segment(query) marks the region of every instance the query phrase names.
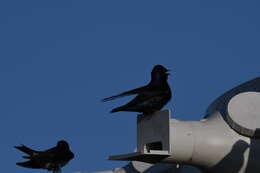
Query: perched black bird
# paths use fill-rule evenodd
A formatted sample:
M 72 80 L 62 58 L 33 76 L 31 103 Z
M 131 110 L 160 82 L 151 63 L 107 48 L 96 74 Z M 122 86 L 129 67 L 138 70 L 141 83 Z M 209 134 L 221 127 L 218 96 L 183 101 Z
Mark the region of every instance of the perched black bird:
M 125 111 L 136 112 L 140 112 L 144 114 L 150 114 L 155 112 L 161 109 L 171 98 L 171 90 L 167 82 L 168 77 L 169 73 L 167 72 L 170 71 L 161 65 L 156 65 L 153 69 L 151 73 L 151 81 L 145 86 L 128 91 L 122 93 L 118 95 L 112 96 L 104 99 L 101 101 L 107 101 L 115 99 L 121 97 L 136 94 L 138 95 L 135 98 L 125 105 L 116 108 L 111 111 L 112 112 Z
M 53 171 L 53 173 L 60 173 L 61 171 L 61 167 L 65 166 L 70 160 L 74 158 L 74 154 L 70 151 L 69 145 L 66 141 L 62 140 L 58 141 L 56 146 L 50 149 L 43 151 L 39 151 L 33 150 L 23 145 L 19 146 L 15 146 L 17 149 L 29 155 L 25 156 L 22 156 L 24 157 L 22 158 L 29 159 L 29 161 L 21 162 L 17 162 L 16 164 L 23 167 L 30 168 L 46 169 L 49 171 Z

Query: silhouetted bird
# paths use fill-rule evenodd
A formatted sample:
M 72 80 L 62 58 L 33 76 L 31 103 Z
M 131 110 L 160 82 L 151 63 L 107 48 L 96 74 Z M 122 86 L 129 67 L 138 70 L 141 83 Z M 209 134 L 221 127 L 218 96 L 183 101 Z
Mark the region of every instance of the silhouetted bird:
M 17 149 L 29 155 L 25 156 L 23 156 L 23 158 L 28 159 L 30 160 L 28 161 L 15 163 L 18 165 L 23 167 L 30 168 L 46 169 L 49 171 L 53 171 L 53 173 L 60 173 L 61 171 L 61 167 L 65 166 L 70 160 L 74 158 L 74 154 L 70 151 L 69 145 L 66 141 L 62 140 L 58 141 L 56 146 L 50 149 L 43 151 L 39 151 L 33 150 L 23 145 L 19 146 L 15 146 Z
M 122 93 L 118 95 L 112 96 L 104 99 L 101 101 L 107 101 L 115 99 L 121 97 L 136 94 L 138 95 L 135 98 L 125 105 L 116 108 L 111 111 L 112 112 L 125 111 L 136 112 L 140 112 L 144 114 L 150 114 L 155 112 L 161 109 L 171 98 L 171 90 L 167 82 L 168 77 L 169 73 L 167 72 L 170 71 L 161 65 L 156 65 L 153 69 L 151 73 L 151 81 L 145 86 L 128 91 Z

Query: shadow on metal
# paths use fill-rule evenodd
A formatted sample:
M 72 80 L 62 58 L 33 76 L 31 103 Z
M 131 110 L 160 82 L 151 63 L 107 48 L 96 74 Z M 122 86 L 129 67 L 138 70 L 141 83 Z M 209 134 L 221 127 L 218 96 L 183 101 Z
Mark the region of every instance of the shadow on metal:
M 212 168 L 211 167 L 210 171 L 206 171 L 204 172 L 211 173 L 219 173 L 223 171 L 224 169 L 228 168 L 228 172 L 231 173 L 239 173 L 243 165 L 244 164 L 245 164 L 244 154 L 247 149 L 248 149 L 249 145 L 245 142 L 241 140 L 238 140 L 233 146 L 231 151 L 218 163 Z M 231 165 L 230 163 L 236 163 Z

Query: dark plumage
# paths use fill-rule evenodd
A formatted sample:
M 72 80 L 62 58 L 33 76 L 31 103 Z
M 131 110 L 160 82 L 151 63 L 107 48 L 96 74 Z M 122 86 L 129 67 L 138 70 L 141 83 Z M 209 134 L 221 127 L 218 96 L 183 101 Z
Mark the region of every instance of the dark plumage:
M 23 167 L 29 168 L 46 169 L 49 171 L 53 171 L 53 173 L 57 173 L 61 172 L 61 167 L 65 166 L 70 160 L 74 158 L 74 154 L 70 151 L 69 145 L 66 141 L 62 140 L 58 141 L 56 146 L 50 149 L 43 151 L 39 151 L 33 150 L 23 145 L 19 146 L 15 146 L 15 148 L 27 154 L 27 156 L 23 156 L 23 158 L 28 159 L 29 159 L 29 161 L 21 162 L 17 162 L 16 164 Z
M 125 105 L 116 108 L 111 111 L 112 112 L 125 111 L 136 112 L 140 112 L 144 114 L 150 114 L 155 112 L 161 109 L 171 98 L 171 90 L 167 82 L 168 77 L 169 73 L 167 72 L 170 71 L 161 65 L 156 65 L 153 69 L 151 73 L 151 81 L 146 85 L 142 87 L 127 91 L 120 94 L 103 99 L 102 101 L 108 101 L 125 96 L 136 94 L 137 95 L 135 98 Z

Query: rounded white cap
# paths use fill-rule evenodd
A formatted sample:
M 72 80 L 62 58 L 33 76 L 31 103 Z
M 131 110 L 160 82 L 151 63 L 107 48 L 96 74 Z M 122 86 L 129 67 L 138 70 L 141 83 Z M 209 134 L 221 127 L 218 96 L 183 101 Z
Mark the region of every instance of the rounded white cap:
M 256 133 L 258 129 L 259 131 L 260 129 L 260 93 L 258 92 L 242 92 L 242 93 L 235 95 L 229 102 L 227 106 L 227 119 L 229 124 L 234 130 L 243 135 L 251 137 L 260 137 L 260 135 Z

